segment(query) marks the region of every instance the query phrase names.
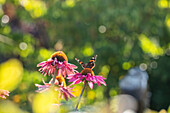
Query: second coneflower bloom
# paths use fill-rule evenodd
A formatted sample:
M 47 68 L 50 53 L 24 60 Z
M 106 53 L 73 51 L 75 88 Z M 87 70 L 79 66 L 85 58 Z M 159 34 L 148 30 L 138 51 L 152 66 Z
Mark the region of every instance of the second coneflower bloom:
M 93 83 L 98 84 L 99 87 L 101 84 L 102 84 L 106 86 L 106 84 L 104 80 L 105 78 L 101 76 L 98 76 L 94 75 L 94 73 L 90 68 L 86 68 L 84 69 L 79 73 L 68 75 L 70 76 L 66 78 L 71 80 L 69 80 L 69 82 L 73 82 L 75 84 L 79 84 L 77 83 L 84 82 L 82 83 L 88 82 L 89 87 L 92 89 L 93 89 Z
M 97 85 L 100 86 L 102 84 L 106 86 L 106 84 L 104 80 L 105 78 L 101 76 L 96 76 L 92 70 L 94 68 L 95 64 L 95 62 L 97 55 L 96 55 L 86 64 L 83 63 L 83 62 L 76 58 L 75 60 L 76 60 L 82 65 L 83 69 L 80 73 L 78 73 L 72 74 L 67 77 L 68 80 L 69 78 L 69 82 L 73 82 L 73 84 L 77 84 L 81 82 L 83 82 L 84 85 L 83 86 L 79 99 L 75 108 L 76 112 L 78 109 L 78 107 L 82 96 L 86 86 L 88 84 L 91 89 L 93 89 L 93 83 L 99 84 Z
M 75 87 L 71 87 L 72 85 L 72 84 L 68 86 L 66 86 L 66 84 L 65 80 L 63 76 L 62 77 L 60 73 L 56 78 L 55 81 L 54 86 L 54 90 L 59 92 L 59 97 L 62 98 L 63 98 L 64 95 L 65 100 L 68 100 L 68 98 L 76 97 L 72 94 L 73 91 L 71 90 Z M 37 92 L 43 92 L 49 90 L 52 85 L 53 78 L 52 78 L 49 83 L 45 83 L 44 79 L 43 81 L 44 85 L 35 84 L 35 86 L 39 87 L 38 88 Z
M 0 89 L 0 97 L 4 99 L 6 99 L 6 96 L 10 96 L 9 95 L 10 92 L 8 90 L 4 90 Z
M 81 64 L 84 69 L 79 73 L 72 74 L 67 77 L 68 80 L 69 78 L 69 82 L 73 82 L 75 84 L 79 84 L 77 83 L 84 82 L 82 83 L 88 82 L 89 87 L 92 89 L 93 89 L 93 83 L 98 84 L 99 87 L 101 84 L 102 84 L 106 86 L 106 84 L 104 80 L 105 79 L 104 77 L 95 75 L 92 69 L 93 69 L 95 65 L 94 63 L 96 59 L 97 55 L 93 57 L 92 58 L 89 62 L 89 63 L 85 65 L 83 62 L 77 59 L 76 60 Z
M 39 71 L 46 76 L 48 73 L 49 77 L 52 73 L 52 77 L 54 75 L 55 71 L 55 69 L 60 70 L 62 75 L 64 75 L 65 78 L 67 76 L 65 75 L 74 74 L 74 72 L 77 67 L 78 66 L 76 66 L 72 64 L 68 63 L 68 59 L 64 52 L 60 51 L 58 51 L 56 52 L 55 53 L 51 55 L 50 59 L 49 59 L 46 61 L 44 61 L 38 64 L 37 67 L 40 67 Z

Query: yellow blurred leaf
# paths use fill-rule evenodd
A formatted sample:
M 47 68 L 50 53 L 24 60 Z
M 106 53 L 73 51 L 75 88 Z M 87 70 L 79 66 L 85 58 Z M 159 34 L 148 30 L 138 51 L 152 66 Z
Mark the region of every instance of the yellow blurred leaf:
M 158 7 L 161 8 L 168 8 L 168 0 L 159 0 L 158 3 Z
M 22 79 L 23 72 L 23 68 L 22 64 L 19 60 L 15 59 L 11 59 L 1 64 L 0 65 L 0 89 L 3 89 L 11 91 L 15 89 Z
M 82 90 L 83 87 L 79 85 L 75 85 L 72 91 L 73 91 L 72 94 L 76 97 L 80 96 L 80 94 Z
M 33 112 L 36 113 L 45 113 L 56 112 L 56 110 L 58 107 L 58 105 L 53 105 L 55 104 L 59 104 L 59 100 L 57 92 L 51 91 L 53 90 L 48 90 L 48 91 L 41 93 L 36 94 L 36 95 L 33 100 L 33 106 L 32 104 Z
M 46 14 L 47 10 L 46 5 L 43 1 L 39 0 L 20 0 L 20 4 L 28 11 L 33 18 L 37 18 L 42 16 Z
M 6 0 L 0 0 L 0 4 L 4 4 Z
M 29 113 L 22 110 L 14 103 L 10 101 L 4 100 L 5 101 L 1 101 L 0 104 L 0 113 Z
M 170 107 L 169 105 L 167 112 L 170 113 Z
M 51 51 L 44 48 L 41 48 L 39 52 L 39 57 L 40 57 L 46 60 L 50 58 L 50 57 L 54 52 L 55 51 Z
M 144 52 L 147 53 L 151 54 L 153 56 L 163 55 L 164 54 L 164 50 L 159 46 L 159 44 L 154 41 L 151 40 L 143 34 L 142 33 L 139 37 L 139 39 L 141 43 L 141 47 Z
M 75 5 L 75 0 L 66 0 L 65 2 L 68 7 L 74 7 Z
M 165 22 L 166 25 L 169 29 L 170 27 L 170 15 L 169 13 L 166 17 Z
M 95 91 L 93 90 L 91 90 L 87 92 L 87 97 L 88 99 L 92 99 L 93 100 L 96 96 Z

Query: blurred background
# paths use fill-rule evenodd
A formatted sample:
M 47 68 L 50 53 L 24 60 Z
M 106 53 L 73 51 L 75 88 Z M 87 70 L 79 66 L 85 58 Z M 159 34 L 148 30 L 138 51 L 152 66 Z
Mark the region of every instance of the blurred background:
M 98 88 L 96 84 L 93 90 L 87 89 L 88 90 L 85 94 L 85 100 L 86 100 L 82 106 L 92 105 L 97 102 L 106 102 L 113 97 L 120 94 L 119 81 L 127 72 L 131 68 L 137 66 L 141 69 L 147 71 L 149 76 L 149 89 L 151 93 L 150 104 L 149 108 L 154 111 L 167 110 L 170 104 L 170 54 L 170 0 L 0 0 L 0 88 L 8 90 L 11 92 L 9 97 L 0 104 L 3 105 L 3 102 L 10 106 L 11 110 L 18 112 L 17 110 L 24 112 L 33 112 L 33 101 L 36 94 L 35 91 L 36 90 L 35 83 L 42 84 L 42 77 L 47 83 L 50 77 L 43 77 L 36 66 L 39 63 L 46 60 L 57 50 L 61 50 L 65 52 L 70 62 L 78 66 L 78 71 L 81 71 L 81 67 L 74 59 L 75 57 L 80 59 L 84 62 L 88 62 L 93 55 L 98 55 L 95 68 L 93 69 L 96 75 L 101 75 L 106 78 L 107 87 L 102 86 Z M 77 88 L 75 95 L 79 95 L 81 90 L 82 84 L 75 88 Z M 74 99 L 69 101 L 69 103 L 74 103 Z M 1 110 L 4 107 L 0 107 Z

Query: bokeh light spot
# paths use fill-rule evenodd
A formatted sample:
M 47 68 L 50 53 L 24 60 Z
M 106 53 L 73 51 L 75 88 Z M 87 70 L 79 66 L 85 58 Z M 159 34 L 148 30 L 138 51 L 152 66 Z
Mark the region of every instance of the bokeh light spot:
M 84 56 L 92 56 L 94 53 L 94 51 L 90 44 L 86 44 L 83 49 L 83 51 L 82 51 Z
M 5 34 L 9 34 L 11 32 L 11 28 L 8 26 L 4 26 L 3 33 Z
M 25 58 L 30 54 L 34 52 L 34 47 L 30 44 L 27 45 L 27 46 L 24 44 L 25 42 L 21 45 L 22 49 L 20 48 L 21 49 L 20 54 L 21 57 L 25 57 Z
M 157 67 L 157 63 L 158 62 L 154 61 L 150 63 L 150 67 L 154 69 L 158 68 Z
M 124 113 L 135 113 L 137 112 L 131 109 L 128 109 L 123 112 Z
M 145 63 L 141 63 L 139 67 L 142 71 L 148 70 L 147 69 L 147 65 Z
M 25 42 L 21 42 L 19 45 L 20 49 L 22 50 L 26 50 L 27 48 L 27 44 Z
M 55 50 L 58 50 L 59 51 L 63 49 L 63 43 L 60 39 L 59 42 L 58 40 L 54 46 Z
M 166 53 L 169 57 L 170 55 L 170 48 L 169 48 L 166 50 Z
M 96 95 L 94 91 L 92 90 L 90 91 L 88 91 L 87 96 L 88 99 L 92 99 L 93 100 L 94 99 Z
M 108 65 L 104 65 L 101 70 L 102 74 L 106 76 L 107 75 L 108 75 L 110 70 L 110 66 Z
M 20 96 L 21 95 L 14 95 L 13 97 L 13 101 L 17 103 L 19 103 L 21 99 Z
M 158 112 L 161 113 L 170 113 L 168 112 L 164 109 L 162 109 Z
M 166 17 L 165 22 L 166 25 L 169 29 L 170 27 L 170 15 L 169 13 Z
M 46 14 L 47 10 L 46 6 L 44 2 L 39 0 L 20 0 L 20 4 L 28 11 L 33 18 L 37 18 L 42 16 Z
M 7 15 L 3 15 L 2 20 L 1 18 L 2 23 L 6 24 L 7 23 L 9 22 L 9 16 Z
M 0 0 L 0 4 L 4 4 L 6 0 Z
M 158 7 L 161 8 L 168 8 L 168 0 L 159 0 L 158 3 Z
M 75 0 L 66 0 L 65 2 L 66 6 L 70 7 L 74 7 L 75 5 Z
M 101 33 L 105 33 L 106 31 L 106 27 L 104 25 L 100 25 L 102 26 L 99 26 L 98 31 Z
M 103 99 L 104 95 L 103 96 L 104 91 L 103 93 L 104 89 L 103 87 L 98 87 L 96 90 L 96 98 L 100 100 Z
M 39 54 L 40 52 L 40 56 L 44 59 L 49 59 L 53 52 L 48 50 L 44 48 L 42 48 L 41 50 L 40 48 Z
M 110 96 L 114 96 L 117 95 L 117 91 L 113 89 L 111 89 L 109 93 Z
M 129 62 L 125 62 L 122 64 L 122 68 L 125 70 L 129 70 L 127 69 L 131 68 L 131 64 Z

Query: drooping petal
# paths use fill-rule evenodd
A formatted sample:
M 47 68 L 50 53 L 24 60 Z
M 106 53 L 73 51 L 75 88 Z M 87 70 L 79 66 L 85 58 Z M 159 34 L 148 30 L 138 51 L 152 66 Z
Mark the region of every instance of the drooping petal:
M 43 85 L 35 84 L 36 87 L 38 87 L 38 91 L 37 89 L 36 92 L 43 92 L 48 90 L 49 88 L 49 86 L 47 85 Z
M 98 81 L 94 75 L 93 77 L 93 82 L 95 83 L 99 82 Z
M 93 83 L 92 82 L 88 82 L 89 87 L 92 89 L 93 89 Z
M 37 67 L 44 66 L 46 62 L 47 61 L 44 61 L 38 64 L 37 63 Z
M 77 84 L 81 82 L 81 81 L 82 80 L 78 79 L 76 80 L 75 80 L 74 84 Z
M 66 68 L 66 72 L 69 77 L 70 74 L 74 74 L 74 70 L 67 67 Z
M 70 97 L 68 98 L 75 97 L 73 94 L 71 94 L 69 90 L 71 89 L 67 87 L 67 89 L 63 87 L 62 88 L 63 90 L 67 95 L 68 96 Z
M 69 98 L 76 97 L 74 95 L 70 93 L 71 91 L 72 90 L 68 87 L 64 88 L 65 87 L 60 87 L 60 93 L 61 91 L 64 96 L 65 100 L 68 100 L 68 96 Z
M 103 79 L 107 79 L 103 77 L 101 77 L 103 76 L 96 75 L 98 78 Z
M 75 73 L 77 74 L 72 74 L 67 77 L 67 79 L 70 79 L 69 82 L 73 82 L 78 79 L 82 76 L 80 73 Z
M 97 85 L 100 87 L 101 86 L 100 82 L 97 82 Z
M 97 83 L 100 88 L 101 85 L 96 76 L 94 76 L 94 81 L 93 79 L 94 83 Z
M 68 75 L 67 79 L 69 79 L 74 78 L 72 77 L 76 74 L 71 74 L 69 75 Z
M 72 64 L 68 63 L 69 68 L 77 69 L 77 66 L 76 66 Z
M 75 82 L 73 81 L 77 80 L 77 78 L 73 78 L 75 77 L 71 78 L 68 82 Z
M 68 101 L 68 97 L 66 93 L 64 91 L 63 94 L 66 101 Z
M 104 85 L 106 86 L 106 84 L 104 80 L 103 81 L 103 77 L 99 76 L 96 76 L 99 82 Z
M 47 70 L 46 68 L 46 71 L 44 75 L 45 76 L 46 76 L 50 69 L 49 67 Z

